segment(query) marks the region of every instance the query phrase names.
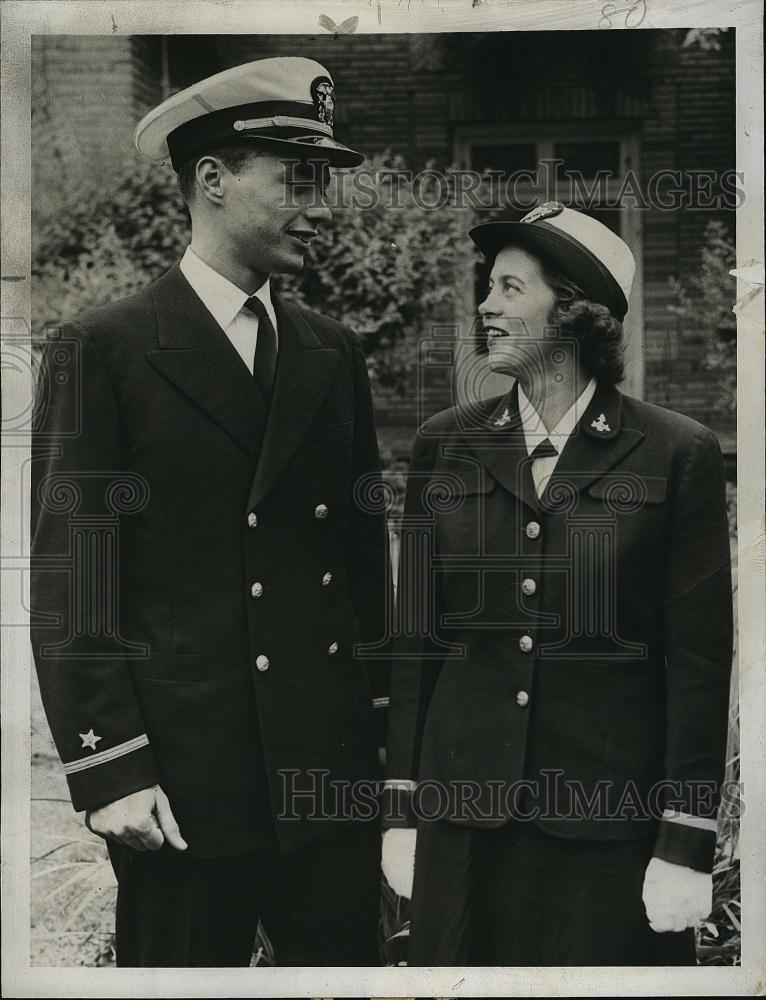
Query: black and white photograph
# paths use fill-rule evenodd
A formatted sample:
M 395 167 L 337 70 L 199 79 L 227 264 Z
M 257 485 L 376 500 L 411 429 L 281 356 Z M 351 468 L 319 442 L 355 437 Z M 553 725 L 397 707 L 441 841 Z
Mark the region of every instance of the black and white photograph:
M 759 4 L 482 0 L 168 4 L 62 1 L 2 4 L 3 698 L 3 995 L 23 997 L 759 995 L 764 983 L 765 695 L 763 25 Z

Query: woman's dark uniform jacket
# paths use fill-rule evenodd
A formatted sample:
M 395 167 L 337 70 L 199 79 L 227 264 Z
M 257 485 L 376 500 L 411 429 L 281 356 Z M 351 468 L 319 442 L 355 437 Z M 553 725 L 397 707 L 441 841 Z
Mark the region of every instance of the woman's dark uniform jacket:
M 708 818 L 716 815 L 725 756 L 732 640 L 730 557 L 722 459 L 714 433 L 692 420 L 601 385 L 564 449 L 541 503 L 535 493 L 515 394 L 438 414 L 424 423 L 414 445 L 400 553 L 399 630 L 391 694 L 388 776 L 418 781 L 418 814 L 444 816 L 447 802 L 434 783 L 480 782 L 480 796 L 462 787 L 466 806 L 460 811 L 453 784 L 453 820 L 473 826 L 505 824 L 511 815 L 532 814 L 542 829 L 561 838 L 634 839 L 656 835 L 656 856 L 709 872 L 715 843 L 714 832 L 657 819 L 665 806 Z M 405 795 L 391 804 L 390 825 L 410 825 Z M 518 798 L 497 791 L 517 787 Z
M 380 474 L 365 358 L 354 335 L 325 317 L 274 298 L 279 330 L 279 359 L 271 411 L 235 350 L 175 266 L 154 285 L 120 302 L 89 312 L 48 345 L 40 390 L 33 457 L 32 638 L 43 701 L 77 810 L 93 809 L 159 781 L 193 853 L 237 854 L 272 842 L 274 815 L 280 846 L 292 851 L 328 830 L 321 811 L 334 809 L 332 798 L 283 802 L 284 787 L 306 790 L 322 782 L 376 778 L 377 757 L 373 699 L 384 700 L 386 678 L 373 661 L 354 657 L 355 643 L 373 643 L 383 636 L 388 581 L 386 528 L 382 514 L 364 506 L 365 487 Z

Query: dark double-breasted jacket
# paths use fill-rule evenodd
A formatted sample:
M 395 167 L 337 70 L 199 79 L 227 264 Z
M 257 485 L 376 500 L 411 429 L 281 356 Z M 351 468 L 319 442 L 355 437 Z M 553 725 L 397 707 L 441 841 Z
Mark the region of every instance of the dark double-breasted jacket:
M 271 842 L 275 831 L 282 849 L 295 849 L 347 814 L 328 799 L 327 782 L 373 781 L 378 764 L 373 701 L 384 701 L 386 678 L 375 662 L 354 654 L 357 643 L 373 644 L 383 636 L 388 583 L 388 544 L 383 512 L 369 501 L 380 470 L 365 359 L 355 336 L 333 321 L 273 296 L 279 329 L 279 360 L 270 410 L 236 351 L 175 266 L 153 285 L 129 298 L 89 312 L 47 343 L 39 391 L 32 468 L 32 641 L 43 701 L 77 810 L 95 808 L 159 781 L 193 852 L 232 855 Z
M 591 839 L 631 839 L 655 835 L 657 856 L 703 869 L 711 866 L 716 834 L 693 824 L 657 820 L 664 812 L 714 818 L 724 769 L 732 640 L 730 560 L 723 466 L 716 437 L 699 423 L 601 384 L 562 453 L 541 500 L 535 493 L 515 392 L 475 406 L 444 411 L 425 422 L 415 441 L 401 538 L 396 655 L 392 678 L 388 776 L 417 781 L 418 816 L 498 827 L 513 817 L 527 818 L 555 836 Z M 407 822 L 406 812 L 393 810 L 389 823 Z

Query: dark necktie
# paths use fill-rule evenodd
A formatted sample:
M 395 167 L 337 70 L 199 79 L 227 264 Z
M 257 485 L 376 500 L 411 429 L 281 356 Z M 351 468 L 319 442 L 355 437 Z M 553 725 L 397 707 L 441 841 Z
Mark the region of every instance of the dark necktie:
M 276 331 L 261 300 L 256 296 L 252 294 L 245 303 L 245 308 L 249 309 L 259 319 L 253 370 L 253 375 L 259 387 L 267 402 L 271 402 L 277 359 L 277 350 Z
M 557 456 L 558 452 L 551 442 L 549 438 L 545 438 L 534 448 L 530 456 L 533 461 L 539 459 Z

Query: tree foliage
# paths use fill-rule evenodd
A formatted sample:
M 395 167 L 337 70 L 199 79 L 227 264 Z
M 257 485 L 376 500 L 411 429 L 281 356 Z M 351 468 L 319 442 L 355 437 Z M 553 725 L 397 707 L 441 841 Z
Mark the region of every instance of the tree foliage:
M 737 357 L 736 318 L 732 310 L 736 300 L 736 282 L 728 272 L 735 267 L 736 253 L 733 237 L 727 225 L 719 221 L 712 221 L 706 226 L 704 243 L 701 249 L 698 271 L 683 283 L 674 282 L 677 300 L 670 308 L 672 313 L 680 319 L 683 329 L 702 337 L 706 351 L 702 367 L 717 372 L 719 389 L 715 404 L 720 411 L 727 412 L 736 409 L 736 363 Z

